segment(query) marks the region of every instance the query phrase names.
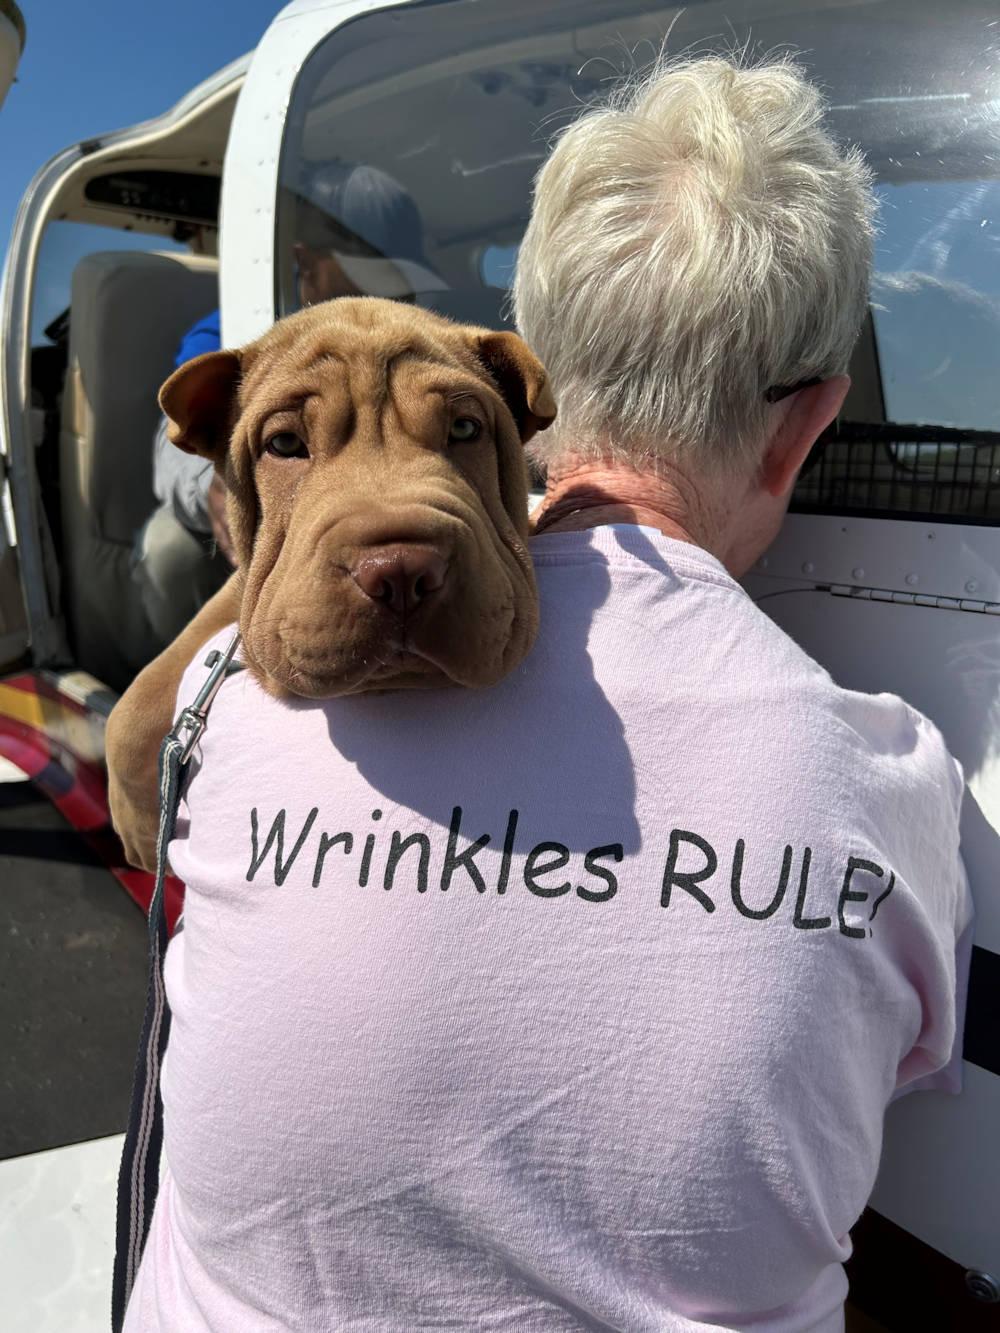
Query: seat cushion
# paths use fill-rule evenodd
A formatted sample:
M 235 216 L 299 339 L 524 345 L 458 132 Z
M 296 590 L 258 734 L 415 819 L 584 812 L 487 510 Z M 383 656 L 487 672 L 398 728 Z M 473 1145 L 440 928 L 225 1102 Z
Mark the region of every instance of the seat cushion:
M 152 445 L 159 414 L 156 392 L 173 369 L 177 346 L 188 328 L 218 305 L 217 260 L 208 257 L 130 251 L 93 253 L 81 260 L 73 274 L 69 363 L 63 404 L 60 449 L 65 582 L 64 605 L 79 664 L 116 688 L 121 688 L 157 649 L 130 575 L 135 536 L 157 505 L 152 490 Z

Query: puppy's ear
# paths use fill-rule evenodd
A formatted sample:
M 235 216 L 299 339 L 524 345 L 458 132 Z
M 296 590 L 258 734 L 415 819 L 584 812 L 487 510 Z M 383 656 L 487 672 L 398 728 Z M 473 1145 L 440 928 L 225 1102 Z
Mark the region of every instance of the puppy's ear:
M 172 443 L 187 452 L 200 455 L 219 463 L 225 458 L 234 418 L 236 393 L 240 379 L 241 359 L 238 351 L 221 350 L 203 354 L 184 364 L 164 383 L 159 394 L 159 403 L 168 421 L 168 437 Z
M 545 369 L 521 338 L 513 332 L 493 332 L 476 336 L 476 354 L 495 380 L 519 430 L 522 442 L 529 440 L 537 431 L 546 429 L 555 418 L 557 409 L 549 385 Z

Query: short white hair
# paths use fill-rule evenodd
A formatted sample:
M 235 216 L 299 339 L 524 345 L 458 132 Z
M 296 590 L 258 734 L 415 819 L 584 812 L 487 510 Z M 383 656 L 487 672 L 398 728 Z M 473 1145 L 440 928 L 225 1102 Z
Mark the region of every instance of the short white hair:
M 536 440 L 535 457 L 550 464 L 566 454 L 615 458 L 645 469 L 684 458 L 703 471 L 757 461 L 766 436 L 766 390 L 843 372 L 867 309 L 874 213 L 870 172 L 856 148 L 842 153 L 822 126 L 822 97 L 790 60 L 747 68 L 715 57 L 667 62 L 605 107 L 585 114 L 563 133 L 536 180 L 532 216 L 519 252 L 514 292 L 516 325 L 548 369 L 561 413 L 554 429 Z

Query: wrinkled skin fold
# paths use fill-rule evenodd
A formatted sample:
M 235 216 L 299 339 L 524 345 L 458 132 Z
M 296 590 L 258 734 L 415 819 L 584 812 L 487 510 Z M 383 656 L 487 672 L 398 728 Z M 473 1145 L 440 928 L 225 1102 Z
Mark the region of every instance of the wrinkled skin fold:
M 528 546 L 527 475 L 522 444 L 554 419 L 555 408 L 542 367 L 517 335 L 461 326 L 417 308 L 369 297 L 323 303 L 282 320 L 260 339 L 239 350 L 207 353 L 177 370 L 160 392 L 175 445 L 210 459 L 226 478 L 228 516 L 240 569 L 176 640 L 137 677 L 110 715 L 107 740 L 111 813 L 131 864 L 154 869 L 157 819 L 156 760 L 160 742 L 172 723 L 179 678 L 200 647 L 220 629 L 238 619 L 247 666 L 270 693 L 317 698 L 395 688 L 487 687 L 505 676 L 529 651 L 538 628 L 538 601 Z

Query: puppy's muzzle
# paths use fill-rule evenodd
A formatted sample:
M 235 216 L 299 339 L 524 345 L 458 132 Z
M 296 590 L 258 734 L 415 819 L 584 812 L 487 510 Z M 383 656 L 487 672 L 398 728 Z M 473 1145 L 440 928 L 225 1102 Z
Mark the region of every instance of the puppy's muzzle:
M 440 552 L 429 546 L 395 543 L 367 548 L 350 566 L 349 573 L 366 597 L 383 606 L 400 620 L 407 620 L 426 606 L 444 586 L 449 571 L 449 560 Z

